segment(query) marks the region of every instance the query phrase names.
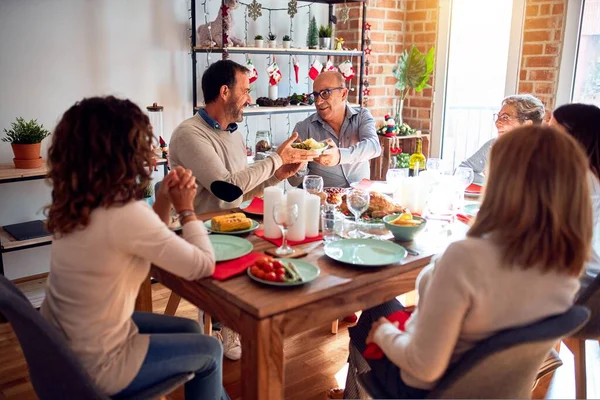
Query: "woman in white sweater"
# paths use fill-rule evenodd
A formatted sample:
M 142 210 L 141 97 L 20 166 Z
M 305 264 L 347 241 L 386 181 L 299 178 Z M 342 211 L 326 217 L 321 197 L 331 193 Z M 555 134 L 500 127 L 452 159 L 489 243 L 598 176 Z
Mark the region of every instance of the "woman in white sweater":
M 593 223 L 592 258 L 587 264 L 581 279 L 582 290 L 589 285 L 594 278 L 600 273 L 600 162 L 600 108 L 594 105 L 588 104 L 575 103 L 561 106 L 554 110 L 549 124 L 570 134 L 582 145 L 588 157 L 590 170 L 588 174 L 593 213 Z
M 185 385 L 186 399 L 211 399 L 228 398 L 222 386 L 222 347 L 216 339 L 202 334 L 196 321 L 148 313 L 134 313 L 134 304 L 141 284 L 147 278 L 151 262 L 189 281 L 209 276 L 214 272 L 215 256 L 202 221 L 197 221 L 192 208 L 197 186 L 191 173 L 181 168 L 174 169 L 162 182 L 153 209 L 141 200 L 144 190 L 151 182 L 152 150 L 153 135 L 148 117 L 132 102 L 111 97 L 83 99 L 65 113 L 55 129 L 48 159 L 50 166 L 49 178 L 52 184 L 52 203 L 48 208 L 48 229 L 54 236 L 48 285 L 41 313 L 64 334 L 74 352 L 94 382 L 109 396 L 125 396 L 181 373 L 194 372 L 196 377 Z M 183 231 L 181 239 L 167 227 L 171 204 L 180 215 Z
M 589 255 L 592 233 L 590 197 L 587 178 L 587 160 L 580 146 L 573 138 L 552 128 L 537 125 L 519 128 L 500 137 L 491 149 L 489 175 L 481 208 L 465 240 L 453 243 L 434 263 L 422 271 L 417 281 L 419 296 L 418 305 L 402 330 L 384 317 L 404 308 L 395 300 L 363 312 L 357 326 L 350 329 L 351 344 L 362 353 L 370 342 L 378 345 L 386 356 L 381 359 L 367 360 L 377 379 L 395 398 L 424 398 L 451 365 L 480 341 L 504 329 L 526 325 L 546 317 L 564 312 L 571 307 L 579 287 L 578 278 Z M 356 386 L 347 381 L 345 398 L 357 397 L 347 389 Z

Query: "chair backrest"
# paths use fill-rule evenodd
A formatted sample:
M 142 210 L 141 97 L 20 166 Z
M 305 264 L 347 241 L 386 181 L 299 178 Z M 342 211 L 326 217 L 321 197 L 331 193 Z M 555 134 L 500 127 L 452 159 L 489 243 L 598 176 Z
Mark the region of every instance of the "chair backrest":
M 576 301 L 576 304 L 582 305 L 588 308 L 591 312 L 591 316 L 588 322 L 579 330 L 570 336 L 582 339 L 591 338 L 596 338 L 600 337 L 600 272 L 591 283 L 581 292 Z
M 98 389 L 76 358 L 62 334 L 39 314 L 33 307 L 24 295 L 4 276 L 0 274 L 0 312 L 11 324 L 20 344 L 28 364 L 31 382 L 40 400 L 51 399 L 80 399 L 105 400 L 110 399 Z
M 523 327 L 510 329 L 500 332 L 476 345 L 477 346 L 464 354 L 458 362 L 449 368 L 434 390 L 430 393 L 429 398 L 486 398 L 490 399 L 509 398 L 530 398 L 532 389 L 538 370 L 554 344 L 561 338 L 569 335 L 580 328 L 589 319 L 590 313 L 586 307 L 576 305 L 563 314 L 556 315 Z

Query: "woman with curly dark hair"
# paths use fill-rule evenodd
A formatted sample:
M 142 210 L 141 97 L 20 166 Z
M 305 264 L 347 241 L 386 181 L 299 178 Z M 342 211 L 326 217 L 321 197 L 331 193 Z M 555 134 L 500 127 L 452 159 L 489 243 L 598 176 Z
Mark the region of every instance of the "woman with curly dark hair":
M 109 395 L 125 396 L 180 373 L 194 372 L 196 377 L 185 385 L 186 399 L 209 399 L 228 398 L 222 386 L 222 347 L 216 339 L 203 335 L 197 322 L 187 319 L 154 314 L 134 312 L 134 303 L 141 284 L 147 278 L 150 262 L 190 281 L 208 276 L 214 272 L 215 256 L 202 221 L 197 221 L 192 208 L 197 186 L 190 171 L 179 167 L 167 175 L 156 194 L 154 210 L 141 200 L 144 190 L 151 181 L 152 132 L 148 117 L 132 102 L 111 97 L 83 99 L 67 110 L 55 129 L 48 159 L 50 167 L 49 178 L 52 184 L 52 203 L 48 208 L 48 228 L 54 236 L 46 297 L 40 312 L 64 334 L 76 355 L 95 383 Z M 183 229 L 182 239 L 167 228 L 171 204 L 179 214 Z

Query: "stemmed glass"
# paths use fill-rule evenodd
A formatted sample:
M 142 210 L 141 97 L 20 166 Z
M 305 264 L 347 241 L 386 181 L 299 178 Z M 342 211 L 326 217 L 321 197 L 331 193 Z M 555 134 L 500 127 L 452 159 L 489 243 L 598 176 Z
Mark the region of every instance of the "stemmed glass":
M 355 218 L 355 228 L 353 231 L 349 232 L 349 236 L 353 238 L 361 238 L 362 235 L 359 229 L 359 219 L 362 214 L 368 209 L 370 196 L 369 192 L 358 189 L 354 189 L 347 195 L 346 202 L 349 210 L 351 211 Z
M 426 170 L 431 171 L 435 171 L 439 173 L 443 173 L 442 172 L 443 163 L 441 159 L 437 158 L 428 158 L 426 162 Z
M 287 243 L 287 239 L 286 237 L 288 228 L 292 226 L 296 221 L 298 217 L 298 208 L 297 204 L 277 203 L 273 206 L 273 218 L 275 222 L 282 230 L 282 245 L 274 251 L 279 255 L 288 255 L 293 253 L 294 251 Z
M 323 191 L 324 183 L 322 177 L 317 175 L 306 175 L 303 179 L 303 187 L 308 193 L 313 194 L 317 194 Z
M 457 167 L 454 173 L 454 175 L 458 177 L 465 190 L 466 190 L 468 186 L 472 184 L 474 179 L 474 172 L 472 168 L 470 167 Z

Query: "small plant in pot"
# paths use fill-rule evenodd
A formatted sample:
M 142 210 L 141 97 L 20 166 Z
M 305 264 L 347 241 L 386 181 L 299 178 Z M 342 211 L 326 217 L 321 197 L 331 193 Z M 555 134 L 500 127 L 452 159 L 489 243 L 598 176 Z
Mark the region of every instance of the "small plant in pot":
M 269 48 L 276 48 L 277 43 L 276 40 L 276 35 L 272 33 L 269 33 L 268 36 L 268 40 Z
M 41 151 L 41 142 L 51 133 L 35 120 L 26 121 L 22 118 L 18 117 L 15 122 L 11 123 L 11 129 L 3 129 L 6 136 L 1 140 L 11 144 L 15 158 L 13 160 L 16 168 L 23 169 L 30 169 L 42 167 L 42 159 L 40 155 Z
M 285 49 L 289 49 L 291 46 L 291 38 L 289 35 L 285 35 L 282 40 L 283 48 Z
M 320 49 L 330 49 L 331 45 L 332 28 L 328 26 L 321 26 L 319 29 L 319 45 Z
M 153 197 L 154 191 L 152 186 L 152 182 L 150 182 L 146 188 L 144 190 L 143 197 L 144 201 L 146 201 L 151 207 L 153 204 Z
M 254 39 L 255 39 L 255 47 L 259 48 L 263 48 L 264 46 L 264 40 L 262 35 L 256 35 Z

